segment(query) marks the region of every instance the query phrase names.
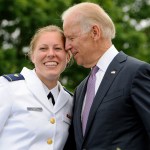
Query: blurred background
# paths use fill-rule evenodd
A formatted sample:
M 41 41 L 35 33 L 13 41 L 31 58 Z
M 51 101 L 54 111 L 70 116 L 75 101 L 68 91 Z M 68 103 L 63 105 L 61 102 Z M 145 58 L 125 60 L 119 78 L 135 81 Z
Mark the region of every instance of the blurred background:
M 62 12 L 70 6 L 84 1 L 82 0 L 0 0 L 0 75 L 12 73 L 19 73 L 22 69 L 25 66 L 32 69 L 34 67 L 26 55 L 31 38 L 37 29 L 41 27 L 46 26 L 50 24 L 54 24 L 62 27 L 61 16 Z M 147 62 L 150 63 L 150 0 L 89 0 L 89 2 L 94 2 L 100 4 L 106 11 L 110 16 L 114 22 L 116 27 L 116 37 L 113 41 L 114 44 L 119 51 L 123 51 L 128 54 L 132 56 Z M 62 75 L 60 80 L 65 87 L 74 92 L 75 88 L 87 75 L 90 70 L 77 65 L 74 61 L 73 65 L 66 69 Z

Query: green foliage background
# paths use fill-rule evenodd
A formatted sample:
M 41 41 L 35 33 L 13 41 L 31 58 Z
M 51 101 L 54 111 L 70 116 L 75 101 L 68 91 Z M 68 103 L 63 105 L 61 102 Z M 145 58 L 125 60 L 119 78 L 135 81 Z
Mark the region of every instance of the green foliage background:
M 83 0 L 20 0 L 0 0 L 0 75 L 5 74 L 19 72 L 25 66 L 29 68 L 33 68 L 33 66 L 29 60 L 26 55 L 31 38 L 37 29 L 43 26 L 46 26 L 50 24 L 55 24 L 62 27 L 61 16 L 62 12 L 71 5 L 83 2 Z M 150 63 L 150 49 L 149 51 L 150 43 L 150 0 L 90 0 L 90 2 L 94 2 L 100 4 L 106 11 L 111 17 L 115 24 L 117 33 L 116 34 L 116 38 L 112 41 L 119 51 L 121 50 L 130 55 Z M 77 66 L 75 62 L 72 66 L 66 69 L 62 75 L 60 80 L 69 90 L 74 91 L 75 88 L 88 73 L 90 69 L 85 69 L 81 66 Z

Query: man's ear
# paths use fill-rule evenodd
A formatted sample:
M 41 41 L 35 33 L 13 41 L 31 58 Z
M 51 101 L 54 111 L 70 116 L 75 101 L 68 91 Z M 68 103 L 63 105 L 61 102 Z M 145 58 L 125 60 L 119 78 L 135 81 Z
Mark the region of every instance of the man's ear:
M 70 50 L 68 50 L 67 53 L 67 63 L 66 67 L 68 67 L 73 63 L 72 54 Z
M 68 50 L 67 53 L 67 62 L 69 63 L 72 57 L 72 54 L 70 50 Z
M 101 36 L 101 30 L 99 26 L 97 25 L 93 25 L 91 30 L 92 38 L 95 40 L 99 39 Z

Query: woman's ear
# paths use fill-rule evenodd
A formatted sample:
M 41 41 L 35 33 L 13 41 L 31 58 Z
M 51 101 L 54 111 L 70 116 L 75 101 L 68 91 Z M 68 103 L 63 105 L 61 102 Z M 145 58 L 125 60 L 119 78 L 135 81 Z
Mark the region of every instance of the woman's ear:
M 34 64 L 34 57 L 33 52 L 30 57 L 31 62 Z
M 95 40 L 99 39 L 101 35 L 101 31 L 99 26 L 97 25 L 93 25 L 91 30 L 92 38 Z

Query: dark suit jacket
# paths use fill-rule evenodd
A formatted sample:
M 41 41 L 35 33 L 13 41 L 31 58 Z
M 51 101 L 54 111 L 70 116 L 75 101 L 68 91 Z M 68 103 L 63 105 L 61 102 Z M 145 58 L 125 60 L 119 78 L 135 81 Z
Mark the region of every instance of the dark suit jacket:
M 70 129 L 70 134 L 68 140 L 68 145 L 71 143 L 70 147 L 68 146 L 69 150 L 77 149 L 78 150 L 150 150 L 149 144 L 150 142 L 150 65 L 144 62 L 138 60 L 127 55 L 121 52 L 113 59 L 106 72 L 98 90 L 92 105 L 90 112 L 84 138 L 82 134 L 81 115 L 82 106 L 84 98 L 86 92 L 86 88 L 88 77 L 77 87 L 74 97 L 74 108 L 73 123 Z M 76 148 L 75 147 L 73 139 L 75 136 Z

